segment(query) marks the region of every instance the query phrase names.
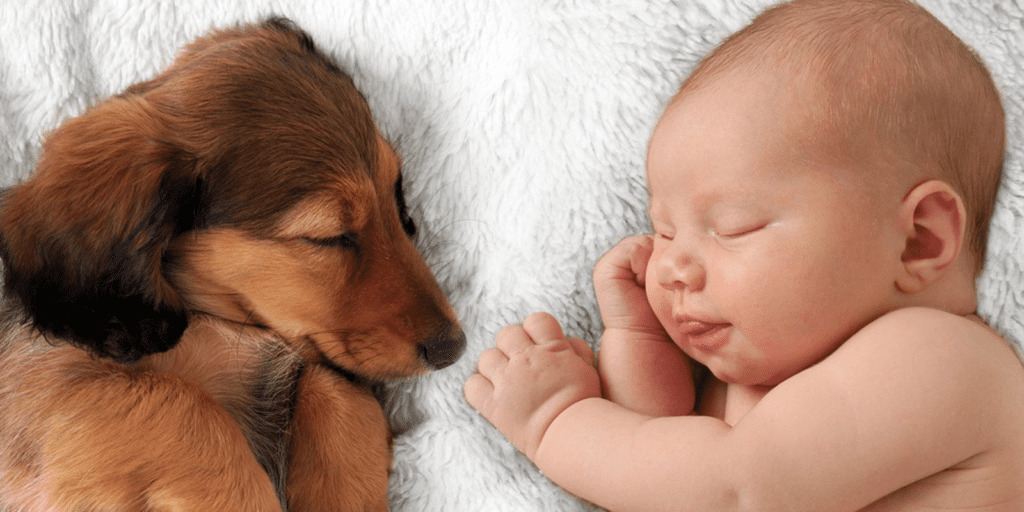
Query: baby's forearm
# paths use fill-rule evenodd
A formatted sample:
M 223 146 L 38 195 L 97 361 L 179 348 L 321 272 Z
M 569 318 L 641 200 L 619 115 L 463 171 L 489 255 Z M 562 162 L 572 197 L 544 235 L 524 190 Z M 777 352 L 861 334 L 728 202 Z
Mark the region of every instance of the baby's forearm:
M 601 377 L 604 397 L 630 410 L 653 417 L 686 415 L 693 411 L 695 400 L 695 390 L 690 359 L 666 336 L 634 333 L 615 329 L 607 329 L 602 337 L 597 369 Z
M 709 417 L 693 416 L 670 418 L 651 418 L 625 409 L 606 400 L 593 398 L 577 402 L 557 417 L 547 430 L 534 457 L 534 463 L 553 481 L 573 494 L 613 511 L 706 510 L 725 510 L 733 488 L 721 470 L 721 448 L 730 429 L 724 422 Z

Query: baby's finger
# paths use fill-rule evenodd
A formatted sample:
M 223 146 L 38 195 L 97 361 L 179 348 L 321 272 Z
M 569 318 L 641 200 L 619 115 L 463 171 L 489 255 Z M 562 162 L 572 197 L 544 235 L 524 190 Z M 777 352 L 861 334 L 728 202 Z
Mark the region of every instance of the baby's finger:
M 618 243 L 598 260 L 594 268 L 593 276 L 595 283 L 607 280 L 632 279 L 635 272 L 633 268 L 631 256 L 635 245 L 643 243 L 643 239 L 650 237 L 638 236 L 626 237 Z
M 594 356 L 591 347 L 583 340 L 579 338 L 571 337 L 567 339 L 576 354 L 580 357 L 589 365 L 594 366 Z
M 499 349 L 495 348 L 491 348 L 484 351 L 480 356 L 478 363 L 478 373 L 489 379 L 494 377 L 500 370 L 508 364 L 509 360 L 508 356 Z
M 549 341 L 564 339 L 564 335 L 559 323 L 552 315 L 544 312 L 531 314 L 524 322 L 523 327 L 525 331 L 536 344 L 542 344 Z
M 649 236 L 637 237 L 636 244 L 632 246 L 629 254 L 631 270 L 635 276 L 635 281 L 641 287 L 645 289 L 646 273 L 649 262 L 653 252 L 653 238 Z
M 534 344 L 525 330 L 522 325 L 514 325 L 503 328 L 496 337 L 496 347 L 509 357 L 526 349 Z
M 482 413 L 488 408 L 494 392 L 494 387 L 490 380 L 478 373 L 469 376 L 464 386 L 464 395 L 468 403 L 475 409 Z

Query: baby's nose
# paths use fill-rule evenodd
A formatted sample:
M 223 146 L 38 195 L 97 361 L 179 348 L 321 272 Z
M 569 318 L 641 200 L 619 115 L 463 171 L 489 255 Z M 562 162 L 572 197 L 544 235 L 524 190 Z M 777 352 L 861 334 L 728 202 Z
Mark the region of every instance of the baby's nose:
M 706 276 L 704 266 L 692 252 L 684 250 L 678 243 L 673 243 L 661 256 L 657 262 L 656 273 L 659 285 L 667 289 L 673 290 L 684 288 L 691 292 L 702 290 L 705 286 Z

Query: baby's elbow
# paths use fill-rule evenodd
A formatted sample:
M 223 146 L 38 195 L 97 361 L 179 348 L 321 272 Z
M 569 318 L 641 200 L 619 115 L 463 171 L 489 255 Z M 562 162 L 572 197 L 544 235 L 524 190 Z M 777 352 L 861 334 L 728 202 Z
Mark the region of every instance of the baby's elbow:
M 733 467 L 733 471 L 725 471 L 721 474 L 728 475 L 727 479 L 721 482 L 709 507 L 702 509 L 726 512 L 759 512 L 781 510 L 791 510 L 794 502 L 792 496 L 786 497 L 786 493 L 773 484 L 774 480 L 771 476 L 763 473 L 763 468 L 758 465 L 753 465 L 761 470 L 752 470 L 751 465 L 737 464 L 747 470 L 735 471 L 740 468 Z
M 691 510 L 705 512 L 760 512 L 780 510 L 787 510 L 787 506 L 778 506 L 777 500 L 770 499 L 769 495 L 755 485 L 744 485 L 734 480 L 727 480 L 719 474 L 713 479 L 709 478 L 702 482 L 689 482 L 685 485 L 679 485 L 675 491 L 660 495 L 656 502 L 638 503 L 639 507 L 628 509 L 638 512 L 649 512 L 653 511 L 676 512 L 683 510 Z
M 770 475 L 762 474 L 734 484 L 730 487 L 723 490 L 720 495 L 718 505 L 703 510 L 738 512 L 798 511 L 846 510 L 843 504 L 835 502 L 819 503 L 819 497 L 797 494 L 795 490 L 782 484 Z
M 773 510 L 784 510 L 786 509 L 761 504 L 766 502 L 755 498 L 752 494 L 735 487 L 728 487 L 714 490 L 707 490 L 697 497 L 692 494 L 684 496 L 676 496 L 668 502 L 656 507 L 645 506 L 635 510 L 646 512 L 653 510 L 668 512 L 677 512 L 681 510 L 692 510 L 706 512 L 763 512 Z

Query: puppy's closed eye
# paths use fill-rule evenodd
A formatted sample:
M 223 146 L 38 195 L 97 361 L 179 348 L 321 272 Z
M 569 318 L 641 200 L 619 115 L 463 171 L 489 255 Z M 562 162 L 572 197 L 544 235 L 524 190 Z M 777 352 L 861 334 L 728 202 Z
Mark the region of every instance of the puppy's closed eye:
M 359 247 L 359 238 L 357 234 L 352 232 L 346 232 L 338 236 L 323 238 L 318 238 L 310 237 L 304 238 L 305 241 L 315 246 L 323 248 L 340 248 L 348 250 L 357 250 Z

